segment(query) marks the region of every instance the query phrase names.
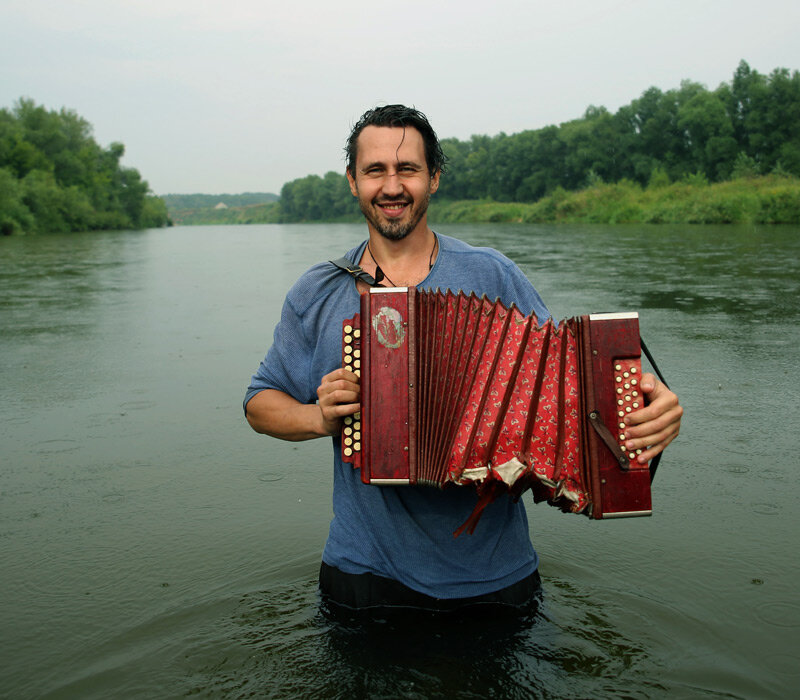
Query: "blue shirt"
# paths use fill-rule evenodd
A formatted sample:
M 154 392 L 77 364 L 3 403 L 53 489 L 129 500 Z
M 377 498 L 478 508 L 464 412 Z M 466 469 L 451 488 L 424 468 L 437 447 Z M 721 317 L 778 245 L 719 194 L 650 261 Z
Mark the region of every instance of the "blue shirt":
M 461 598 L 485 594 L 513 584 L 534 572 L 539 561 L 530 541 L 525 506 L 505 496 L 486 507 L 474 534 L 453 538 L 453 533 L 470 515 L 477 501 L 474 488 L 453 486 L 442 490 L 421 486 L 378 486 L 362 484 L 359 472 L 340 460 L 340 438 L 334 437 L 333 517 L 322 560 L 349 574 L 370 573 L 394 579 L 417 591 L 438 598 Z M 359 312 L 359 295 L 353 278 L 328 262 L 314 265 L 292 286 L 285 300 L 280 321 L 274 332 L 274 342 L 247 389 L 245 404 L 262 389 L 277 389 L 304 403 L 314 403 L 321 377 L 341 366 L 341 322 Z M 550 315 L 536 290 L 513 262 L 493 249 L 473 247 L 454 238 L 438 235 L 439 251 L 435 265 L 418 287 L 469 292 L 501 299 L 505 305 L 516 304 L 524 314 L 535 313 L 541 322 Z M 345 255 L 352 261 L 359 261 L 367 241 Z

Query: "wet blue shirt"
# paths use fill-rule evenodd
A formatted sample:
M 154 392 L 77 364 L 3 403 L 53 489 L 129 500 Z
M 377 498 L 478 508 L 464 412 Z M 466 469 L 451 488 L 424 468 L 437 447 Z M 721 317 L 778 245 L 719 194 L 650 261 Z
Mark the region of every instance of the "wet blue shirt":
M 515 583 L 535 571 L 539 561 L 529 538 L 526 511 L 521 501 L 514 503 L 510 497 L 501 497 L 486 508 L 473 535 L 452 536 L 472 512 L 476 502 L 475 489 L 451 487 L 442 490 L 421 486 L 378 486 L 362 484 L 359 472 L 340 460 L 340 440 L 336 436 L 333 441 L 334 480 L 333 489 L 333 518 L 323 556 L 324 562 L 350 574 L 369 572 L 396 580 L 417 591 L 437 598 L 460 598 L 485 594 Z M 262 389 L 277 389 L 304 403 L 314 403 L 321 377 L 341 366 L 341 322 L 359 312 L 359 295 L 353 278 L 327 262 L 312 266 L 288 292 L 274 336 L 274 342 L 248 388 L 244 404 Z M 435 266 L 417 287 L 469 292 L 516 304 L 524 314 L 535 313 L 541 322 L 550 315 L 536 290 L 513 262 L 493 249 L 475 247 L 438 233 L 439 251 Z M 354 262 L 360 259 L 367 241 L 345 255 Z

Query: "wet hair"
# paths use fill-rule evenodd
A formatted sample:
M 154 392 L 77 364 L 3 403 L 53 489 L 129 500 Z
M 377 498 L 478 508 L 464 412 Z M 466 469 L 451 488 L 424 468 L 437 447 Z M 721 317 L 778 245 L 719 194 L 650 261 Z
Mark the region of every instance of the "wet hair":
M 410 108 L 403 105 L 387 105 L 368 110 L 353 127 L 345 145 L 346 167 L 351 175 L 355 176 L 355 168 L 357 157 L 357 141 L 360 134 L 366 126 L 414 128 L 421 134 L 423 140 L 427 167 L 431 175 L 445 171 L 446 159 L 437 136 L 425 115 L 414 108 Z

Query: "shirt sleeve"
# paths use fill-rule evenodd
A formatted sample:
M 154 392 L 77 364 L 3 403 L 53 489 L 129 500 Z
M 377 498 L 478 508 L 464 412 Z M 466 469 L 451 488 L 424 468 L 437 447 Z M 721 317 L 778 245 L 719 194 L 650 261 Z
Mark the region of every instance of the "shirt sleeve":
M 310 387 L 310 369 L 314 352 L 303 324 L 303 319 L 291 302 L 291 297 L 287 296 L 282 309 L 281 319 L 274 332 L 273 343 L 251 380 L 244 399 L 245 409 L 249 400 L 258 393 L 266 389 L 276 389 L 289 395 L 302 403 L 313 403 L 316 399 L 315 387 Z
M 510 262 L 507 271 L 502 298 L 507 305 L 514 303 L 524 315 L 535 314 L 540 324 L 544 323 L 550 316 L 550 312 L 538 292 L 516 264 Z

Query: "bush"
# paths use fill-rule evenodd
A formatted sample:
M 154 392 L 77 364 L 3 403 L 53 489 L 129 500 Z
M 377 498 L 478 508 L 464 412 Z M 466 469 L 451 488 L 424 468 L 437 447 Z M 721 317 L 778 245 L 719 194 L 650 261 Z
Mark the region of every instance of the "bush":
M 787 189 L 767 192 L 762 198 L 761 207 L 758 218 L 759 222 L 768 223 L 800 223 L 800 189 Z
M 757 162 L 753 158 L 742 152 L 737 155 L 731 174 L 731 179 L 754 178 L 760 174 L 760 170 Z
M 648 189 L 659 189 L 667 187 L 672 183 L 667 172 L 663 168 L 657 167 L 652 170 L 648 183 Z
M 13 173 L 5 168 L 0 168 L 0 235 L 11 235 L 24 233 L 33 229 L 34 223 L 33 215 L 23 201 L 21 189 L 19 182 Z

